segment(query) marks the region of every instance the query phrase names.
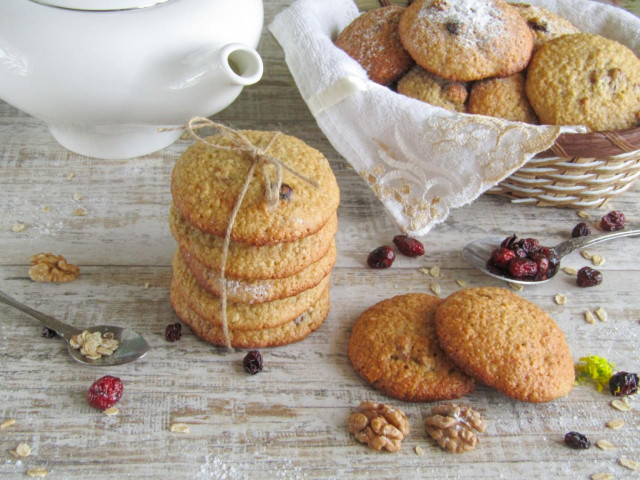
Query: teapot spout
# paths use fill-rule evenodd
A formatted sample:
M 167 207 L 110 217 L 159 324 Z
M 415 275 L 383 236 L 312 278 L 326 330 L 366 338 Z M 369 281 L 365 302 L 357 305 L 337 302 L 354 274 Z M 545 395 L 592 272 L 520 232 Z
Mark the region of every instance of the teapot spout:
M 258 82 L 262 76 L 263 72 L 263 64 L 260 56 L 255 49 L 243 44 L 237 43 L 232 43 L 223 47 L 220 51 L 220 67 L 228 79 L 234 84 L 242 86 L 246 86 L 254 84 Z

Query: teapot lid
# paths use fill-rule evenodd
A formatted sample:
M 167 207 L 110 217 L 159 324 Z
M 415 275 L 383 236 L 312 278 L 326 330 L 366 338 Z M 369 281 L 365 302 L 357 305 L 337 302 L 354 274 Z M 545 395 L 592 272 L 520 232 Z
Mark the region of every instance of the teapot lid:
M 139 9 L 149 7 L 167 2 L 173 0 L 29 0 L 35 3 L 65 9 L 83 11 L 117 11 Z

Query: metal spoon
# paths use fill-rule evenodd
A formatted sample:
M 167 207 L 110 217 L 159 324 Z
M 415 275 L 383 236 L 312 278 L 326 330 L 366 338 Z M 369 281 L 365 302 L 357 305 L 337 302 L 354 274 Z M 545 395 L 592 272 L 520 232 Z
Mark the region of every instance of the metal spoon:
M 113 366 L 128 363 L 143 357 L 149 350 L 149 345 L 141 335 L 130 329 L 119 327 L 101 325 L 85 329 L 92 333 L 99 331 L 103 334 L 111 332 L 115 339 L 121 343 L 111 356 L 103 356 L 99 359 L 91 360 L 87 358 L 69 344 L 68 351 L 75 360 L 81 363 L 94 366 Z M 30 316 L 48 328 L 55 331 L 69 343 L 70 339 L 83 331 L 59 321 L 22 304 L 0 291 L 0 302 L 15 308 Z
M 493 251 L 500 246 L 503 238 L 493 238 L 491 239 L 477 240 L 466 245 L 463 250 L 463 256 L 467 262 L 484 273 L 492 277 L 518 284 L 529 285 L 544 283 L 552 279 L 560 268 L 556 269 L 554 273 L 545 280 L 522 280 L 510 278 L 488 270 L 487 263 Z M 550 248 L 556 253 L 560 259 L 573 251 L 587 247 L 594 244 L 617 238 L 636 235 L 640 235 L 640 226 L 636 225 L 628 225 L 623 229 L 618 231 L 602 233 L 583 237 L 573 238 Z

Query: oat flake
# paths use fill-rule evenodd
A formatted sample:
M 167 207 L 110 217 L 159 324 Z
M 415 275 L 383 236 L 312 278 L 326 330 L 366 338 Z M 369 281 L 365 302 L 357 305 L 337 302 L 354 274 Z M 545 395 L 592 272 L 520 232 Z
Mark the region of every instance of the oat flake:
M 636 461 L 622 457 L 620 458 L 619 459 L 619 464 L 631 470 L 636 471 L 640 468 L 640 466 Z
M 436 282 L 431 282 L 430 287 L 431 291 L 436 295 L 439 296 L 441 292 L 441 288 L 439 284 Z
M 73 194 L 73 200 L 77 202 L 83 200 L 84 198 L 83 194 L 77 192 Z
M 558 293 L 560 294 L 556 294 L 554 298 L 555 303 L 559 305 L 565 305 L 567 302 L 567 298 L 564 294 Z
M 508 286 L 514 290 L 518 291 L 522 291 L 524 287 L 523 286 L 523 285 L 510 282 L 507 282 Z
M 51 207 L 49 206 L 43 206 L 42 208 L 42 212 L 45 213 L 49 213 L 51 211 Z
M 592 262 L 594 266 L 600 266 L 604 264 L 605 262 L 605 258 L 598 254 L 595 254 L 591 259 Z
M 589 252 L 585 250 L 581 250 L 580 253 L 584 259 L 591 260 L 593 257 L 593 255 Z
M 17 233 L 22 232 L 25 228 L 25 224 L 21 223 L 16 223 L 11 227 L 11 231 L 15 233 Z
M 467 282 L 465 280 L 461 279 L 457 279 L 455 282 L 461 287 L 465 287 L 467 286 Z
M 84 216 L 88 213 L 86 209 L 82 208 L 77 208 L 79 209 L 76 209 L 71 213 L 75 216 Z
M 599 308 L 595 311 L 595 313 L 599 319 L 603 322 L 607 322 L 608 318 L 607 312 L 601 307 L 597 307 Z
M 607 428 L 614 430 L 620 429 L 624 425 L 624 421 L 620 419 L 614 419 L 606 423 Z
M 113 416 L 118 414 L 119 413 L 119 409 L 116 407 L 111 407 L 104 410 L 103 413 L 108 416 Z
M 170 425 L 169 429 L 171 432 L 180 433 L 189 433 L 190 430 L 188 425 L 183 423 L 175 423 Z
M 422 456 L 424 455 L 424 451 L 420 446 L 416 446 L 415 449 L 416 454 L 420 456 Z
M 590 479 L 593 480 L 613 480 L 613 475 L 608 473 L 597 473 L 592 475 L 591 475 Z
M 611 401 L 610 405 L 614 408 L 620 411 L 629 411 L 633 408 L 627 402 L 617 399 Z
M 569 275 L 575 276 L 578 273 L 577 269 L 576 269 L 572 267 L 565 267 L 561 270 L 563 270 L 563 272 Z
M 15 424 L 17 420 L 13 419 L 8 419 L 1 423 L 0 425 L 0 430 L 7 428 Z
M 596 443 L 597 447 L 598 447 L 603 450 L 609 450 L 615 448 L 615 446 L 610 442 L 606 440 L 602 439 L 603 440 L 598 440 Z
M 575 213 L 581 218 L 584 219 L 589 219 L 590 217 L 590 216 L 587 212 L 580 210 Z
M 31 448 L 28 444 L 24 443 L 19 443 L 15 451 L 21 457 L 28 457 L 31 453 Z
M 27 475 L 30 477 L 35 478 L 42 478 L 46 477 L 47 473 L 47 470 L 43 468 L 32 468 L 27 471 Z
M 69 181 L 73 180 L 75 177 L 76 176 L 75 173 L 71 172 L 65 177 L 68 181 Z
M 440 267 L 436 266 L 434 266 L 429 270 L 429 274 L 433 277 L 440 277 Z
M 584 313 L 585 321 L 590 324 L 594 324 L 595 322 L 595 318 L 591 311 L 585 311 Z

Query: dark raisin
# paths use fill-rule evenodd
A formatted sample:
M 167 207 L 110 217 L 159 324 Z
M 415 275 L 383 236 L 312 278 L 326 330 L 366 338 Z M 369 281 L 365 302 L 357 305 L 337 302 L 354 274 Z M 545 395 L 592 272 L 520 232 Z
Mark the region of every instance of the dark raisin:
M 283 183 L 282 183 L 280 188 L 279 195 L 280 200 L 283 200 L 290 201 L 293 195 L 293 188 L 287 184 Z
M 48 339 L 54 338 L 58 336 L 57 332 L 47 327 L 43 327 L 42 331 L 41 336 L 45 338 L 50 338 Z
M 527 252 L 522 248 L 514 248 L 513 250 L 517 258 L 526 258 L 527 256 Z
M 626 219 L 624 215 L 621 211 L 612 211 L 604 215 L 601 219 L 600 224 L 603 230 L 608 231 L 615 231 L 623 229 L 626 223 Z
M 243 366 L 245 371 L 250 374 L 254 375 L 262 371 L 263 367 L 263 358 L 261 354 L 258 350 L 251 350 L 246 355 L 243 360 Z
M 514 259 L 517 255 L 512 250 L 505 248 L 500 248 L 493 251 L 491 256 L 491 260 L 492 264 L 503 269 L 507 268 L 510 261 Z
M 405 255 L 411 257 L 416 257 L 420 256 L 424 254 L 424 247 L 422 243 L 416 239 L 409 237 L 406 235 L 398 235 L 393 238 L 393 242 L 397 247 L 400 252 Z
M 578 432 L 571 431 L 566 434 L 564 438 L 564 441 L 566 445 L 574 449 L 590 449 L 591 443 L 585 435 Z
M 166 327 L 165 332 L 165 339 L 169 342 L 175 342 L 181 338 L 181 332 L 182 326 L 179 322 L 174 324 L 170 324 Z
M 390 267 L 395 259 L 395 254 L 393 250 L 390 246 L 381 246 L 372 251 L 369 255 L 367 261 L 368 265 L 372 268 L 377 269 L 384 269 Z
M 597 270 L 593 269 L 589 267 L 584 267 L 578 270 L 577 279 L 577 285 L 580 287 L 588 287 L 595 286 L 601 283 L 603 279 L 602 274 Z
M 549 261 L 549 270 L 556 270 L 560 263 L 560 259 L 556 252 L 552 249 L 543 245 L 537 253 L 544 255 Z
M 539 31 L 544 33 L 548 33 L 548 28 L 547 23 L 543 21 L 529 20 L 527 23 L 530 28 L 535 31 Z
M 512 236 L 505 238 L 502 242 L 500 246 L 503 248 L 512 249 L 514 243 L 516 242 L 517 238 L 516 234 L 513 234 Z
M 582 222 L 580 222 L 573 228 L 571 236 L 574 238 L 591 235 L 591 229 L 586 223 Z
M 529 259 L 525 258 L 516 258 L 510 262 L 508 266 L 508 270 L 512 277 L 517 278 L 534 277 L 538 272 L 538 265 L 533 261 Z
M 538 267 L 538 275 L 546 274 L 549 268 L 549 259 L 543 254 L 538 252 L 531 255 L 530 259 L 536 263 Z
M 638 390 L 638 374 L 621 371 L 616 373 L 610 378 L 609 385 L 611 393 L 616 396 L 634 395 Z
M 454 35 L 459 35 L 462 31 L 462 24 L 459 22 L 447 22 L 446 27 L 448 32 Z
M 540 248 L 540 244 L 538 240 L 533 238 L 526 238 L 518 242 L 523 250 L 529 255 L 537 252 Z

